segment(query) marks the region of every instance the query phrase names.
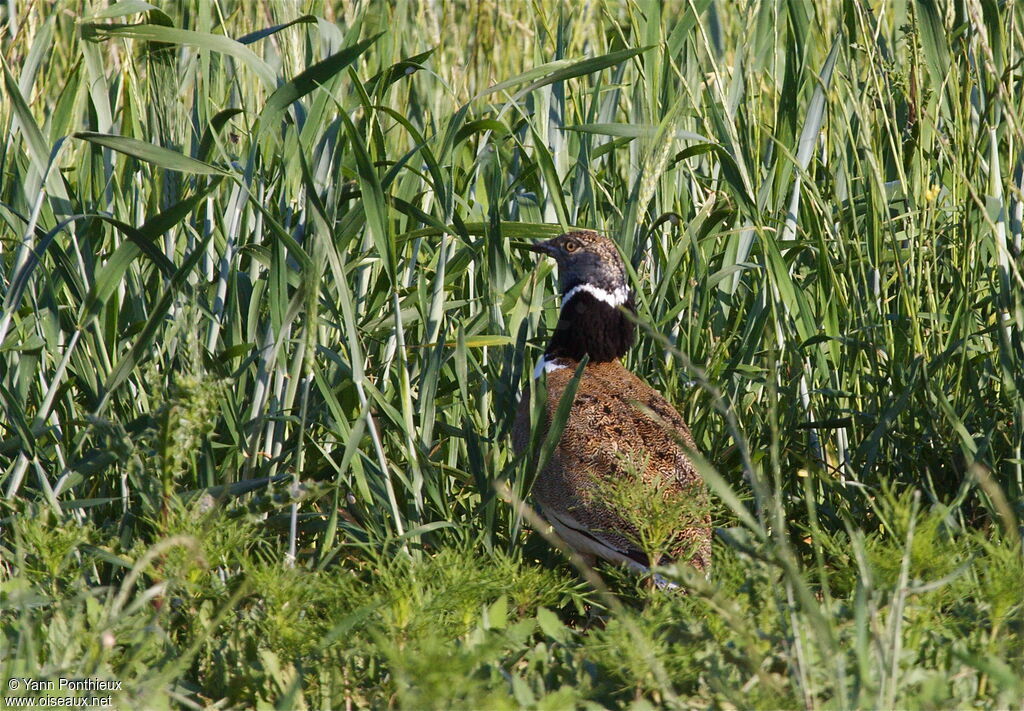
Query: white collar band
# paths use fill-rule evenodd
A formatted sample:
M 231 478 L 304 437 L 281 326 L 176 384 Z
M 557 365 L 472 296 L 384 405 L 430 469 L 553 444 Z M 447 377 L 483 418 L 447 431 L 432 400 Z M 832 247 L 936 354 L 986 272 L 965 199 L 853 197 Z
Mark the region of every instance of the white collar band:
M 630 292 L 626 286 L 619 286 L 614 291 L 610 292 L 588 283 L 584 283 L 575 286 L 566 293 L 563 298 L 561 304 L 563 308 L 577 293 L 586 292 L 590 294 L 598 300 L 614 308 L 621 306 L 626 303 Z

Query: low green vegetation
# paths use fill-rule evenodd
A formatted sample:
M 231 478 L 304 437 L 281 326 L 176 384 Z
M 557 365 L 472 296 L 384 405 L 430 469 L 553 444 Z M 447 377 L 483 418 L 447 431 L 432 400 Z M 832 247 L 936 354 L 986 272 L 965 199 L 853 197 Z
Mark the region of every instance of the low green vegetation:
M 1024 16 L 1018 3 L 986 0 L 875 3 L 604 0 L 590 3 L 294 2 L 73 2 L 0 5 L 3 87 L 0 108 L 0 674 L 5 680 L 118 679 L 118 708 L 852 708 L 1001 709 L 1024 705 L 1024 576 L 1019 521 L 1024 512 L 1024 283 L 1021 254 L 1024 207 Z M 578 569 L 543 536 L 526 502 L 533 472 L 512 454 L 509 437 L 518 396 L 557 316 L 552 266 L 514 246 L 573 226 L 601 229 L 621 246 L 638 299 L 641 338 L 627 361 L 690 421 L 714 504 L 714 566 L 708 580 L 680 566 L 659 571 L 686 590 L 675 594 L 616 568 Z M 644 500 L 654 530 L 666 512 Z

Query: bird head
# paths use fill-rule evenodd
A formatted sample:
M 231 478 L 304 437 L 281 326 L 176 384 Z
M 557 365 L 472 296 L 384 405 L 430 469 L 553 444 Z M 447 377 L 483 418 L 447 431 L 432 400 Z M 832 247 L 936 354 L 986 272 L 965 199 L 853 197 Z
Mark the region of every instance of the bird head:
M 565 298 L 573 289 L 585 285 L 610 295 L 623 295 L 613 299 L 623 304 L 628 293 L 625 267 L 613 240 L 592 231 L 572 231 L 560 235 L 552 239 L 530 244 L 528 249 L 554 258 L 558 266 L 560 290 Z

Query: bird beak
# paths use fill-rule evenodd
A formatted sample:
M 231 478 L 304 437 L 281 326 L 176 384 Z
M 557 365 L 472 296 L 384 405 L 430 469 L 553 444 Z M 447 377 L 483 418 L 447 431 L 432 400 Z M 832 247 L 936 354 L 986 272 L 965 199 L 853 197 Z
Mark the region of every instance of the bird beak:
M 526 243 L 522 242 L 517 243 L 513 246 L 553 257 L 558 253 L 558 248 L 553 245 L 551 240 L 547 241 L 535 242 Z

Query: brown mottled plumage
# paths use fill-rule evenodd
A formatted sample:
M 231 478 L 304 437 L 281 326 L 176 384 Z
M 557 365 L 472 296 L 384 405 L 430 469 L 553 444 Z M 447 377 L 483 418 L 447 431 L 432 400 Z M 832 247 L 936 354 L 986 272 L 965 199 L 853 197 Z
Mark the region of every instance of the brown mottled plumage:
M 650 566 L 646 554 L 638 548 L 636 528 L 594 494 L 601 479 L 626 477 L 630 465 L 640 475 L 637 484 L 649 490 L 681 494 L 697 503 L 692 519 L 679 521 L 672 548 L 662 563 L 682 558 L 701 571 L 710 570 L 710 527 L 706 489 L 679 440 L 693 450 L 693 438 L 681 416 L 659 393 L 623 367 L 619 359 L 633 342 L 633 325 L 621 310 L 634 308 L 622 262 L 612 241 L 590 231 L 569 233 L 530 247 L 557 259 L 563 301 L 559 323 L 537 371 L 546 372 L 547 400 L 543 427 L 550 422 L 583 354 L 590 355 L 559 443 L 545 469 L 538 474 L 533 491 L 545 518 L 569 545 L 587 558 L 597 557 L 645 571 Z M 529 440 L 529 402 L 522 398 L 513 431 L 513 447 L 518 453 L 526 450 Z

